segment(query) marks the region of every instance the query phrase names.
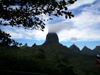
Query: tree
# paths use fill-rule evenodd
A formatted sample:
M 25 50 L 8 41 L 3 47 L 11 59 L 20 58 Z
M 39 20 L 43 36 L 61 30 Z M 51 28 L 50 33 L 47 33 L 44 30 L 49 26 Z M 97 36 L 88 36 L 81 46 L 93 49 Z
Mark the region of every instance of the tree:
M 0 40 L 0 46 L 9 46 L 11 43 L 16 46 L 16 45 L 20 44 L 20 43 L 13 41 L 15 40 L 10 39 L 11 35 L 4 32 L 0 29 L 0 38 L 1 42 Z
M 0 46 L 9 46 L 7 45 L 11 44 L 11 42 L 15 41 L 10 39 L 11 36 L 8 34 L 4 32 L 0 29 L 0 37 L 1 43 L 0 41 Z
M 71 13 L 73 12 L 66 11 L 68 10 L 67 6 L 74 3 L 74 2 L 78 0 L 69 0 L 67 1 L 63 0 L 59 1 L 53 0 L 0 0 L 0 18 L 3 18 L 1 19 L 0 20 L 0 25 L 4 25 L 5 26 L 9 25 L 13 27 L 13 26 L 24 27 L 26 29 L 38 29 L 43 31 L 44 27 L 45 29 L 45 25 L 44 21 L 52 20 L 53 18 L 51 17 L 47 19 L 45 19 L 40 15 L 44 14 L 50 16 L 57 16 L 57 17 L 65 15 L 65 19 L 67 19 L 69 16 L 70 20 L 72 16 L 73 17 L 75 16 Z M 8 21 L 8 23 L 5 22 Z
M 20 43 L 19 45 L 21 48 L 22 43 Z
M 0 28 L 0 46 L 10 46 L 10 44 L 13 44 L 13 46 L 17 46 L 19 44 L 20 46 L 21 43 L 16 42 L 12 39 L 10 39 L 11 35 L 7 33 L 3 32 Z

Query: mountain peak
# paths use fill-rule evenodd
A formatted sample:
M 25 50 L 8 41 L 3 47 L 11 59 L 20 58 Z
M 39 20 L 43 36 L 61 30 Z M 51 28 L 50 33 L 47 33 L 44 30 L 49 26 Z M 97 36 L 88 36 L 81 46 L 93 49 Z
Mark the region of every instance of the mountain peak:
M 96 46 L 96 48 L 100 48 L 100 46 Z
M 86 46 L 85 45 L 81 51 L 82 54 L 87 55 L 93 55 L 94 54 L 93 50 L 92 50 Z
M 55 43 L 59 44 L 59 39 L 57 34 L 55 33 L 48 33 L 46 37 L 46 40 L 43 45 L 46 45 Z
M 86 46 L 84 46 L 84 48 L 89 48 Z
M 95 51 L 100 51 L 100 46 L 96 46 L 94 50 Z
M 36 46 L 36 43 L 35 43 L 31 46 L 34 47 Z
M 84 46 L 82 50 L 83 51 L 91 51 L 91 49 L 90 49 L 86 46 Z
M 74 51 L 80 52 L 80 50 L 74 43 L 71 47 L 70 45 L 70 49 L 72 49 Z
M 72 46 L 76 46 L 74 43 Z
M 27 43 L 25 43 L 24 47 L 28 47 Z

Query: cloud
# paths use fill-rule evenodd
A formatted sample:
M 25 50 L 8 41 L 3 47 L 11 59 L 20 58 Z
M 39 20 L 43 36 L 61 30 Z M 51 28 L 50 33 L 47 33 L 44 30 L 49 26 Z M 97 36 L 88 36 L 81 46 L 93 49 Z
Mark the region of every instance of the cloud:
M 74 18 L 71 19 L 71 21 L 72 21 L 74 25 L 83 30 L 85 28 L 92 29 L 100 27 L 100 25 L 97 24 L 100 24 L 100 9 L 99 11 L 100 7 L 100 2 L 99 0 L 96 4 L 92 5 L 89 7 L 85 7 L 79 15 Z
M 39 30 L 30 30 L 22 28 L 15 27 L 7 26 L 2 26 L 1 29 L 7 33 L 9 33 L 10 34 L 12 39 L 29 39 L 33 40 L 31 39 L 40 40 L 44 40 L 46 36 L 46 35 L 48 32 L 47 28 L 45 28 L 44 32 Z
M 99 2 L 95 3 L 95 4 L 88 7 L 84 7 L 86 8 L 82 9 L 82 12 L 79 13 L 81 14 L 79 14 L 73 18 L 69 20 L 66 21 L 66 20 L 62 22 L 67 23 L 69 22 L 72 23 L 72 24 L 75 28 L 71 30 L 67 31 L 65 30 L 61 31 L 58 35 L 59 35 L 60 41 L 68 41 L 73 37 L 77 37 L 77 41 L 100 41 L 100 34 L 99 36 L 100 30 L 100 10 L 97 9 L 100 9 L 100 2 Z
M 52 32 L 57 32 L 60 41 L 100 41 L 100 9 L 99 11 L 100 7 L 100 1 L 97 2 L 87 7 L 86 6 L 81 9 L 82 11 L 75 16 L 74 18 L 65 20 L 65 18 L 63 17 L 59 17 L 62 21 L 55 24 L 49 24 L 50 23 L 46 22 L 46 27 L 44 31 L 44 32 L 37 30 L 26 30 L 22 28 L 12 27 L 14 28 L 10 27 L 4 27 L 3 30 L 6 30 L 4 31 L 10 33 L 13 39 L 30 39 L 41 40 L 45 40 L 46 36 L 46 34 L 49 32 L 47 31 Z M 92 0 L 89 2 L 85 0 L 86 3 L 84 3 L 79 6 L 86 4 L 87 3 L 90 4 L 94 2 L 95 1 L 97 0 Z M 48 18 L 48 16 L 44 15 L 43 14 L 44 18 Z M 58 21 L 58 17 L 53 19 L 56 19 L 54 20 L 57 21 Z M 83 0 L 79 0 L 80 2 Z M 77 6 L 76 4 L 75 9 Z M 53 23 L 53 20 L 51 22 Z
M 77 0 L 76 2 L 68 7 L 68 9 L 74 9 L 86 4 L 91 4 L 95 2 L 97 0 Z
M 22 34 L 16 33 L 12 27 L 10 26 L 1 26 L 0 29 L 5 32 L 10 34 L 11 35 L 11 39 L 12 38 L 16 39 L 23 38 Z M 14 36 L 12 36 L 12 35 L 13 35 Z
M 69 40 L 73 41 L 77 41 L 77 38 L 75 37 L 73 37 Z
M 57 33 L 63 30 L 69 30 L 75 28 L 71 25 L 69 25 L 65 23 L 59 23 L 55 24 L 49 25 L 49 32 L 56 32 Z

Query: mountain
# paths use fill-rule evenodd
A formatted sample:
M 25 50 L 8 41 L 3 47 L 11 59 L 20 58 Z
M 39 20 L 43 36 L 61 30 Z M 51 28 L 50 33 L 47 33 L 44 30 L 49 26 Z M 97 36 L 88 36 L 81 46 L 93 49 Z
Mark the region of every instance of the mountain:
M 81 51 L 81 54 L 88 55 L 95 55 L 99 54 L 100 56 L 100 46 L 96 46 L 95 49 L 92 50 L 85 46 L 84 47 Z
M 94 54 L 98 55 L 96 54 L 99 54 L 100 56 L 100 46 L 96 46 L 94 50 L 93 48 Z
M 96 64 L 95 56 L 89 56 L 81 54 L 82 53 L 78 51 L 80 51 L 78 47 L 74 44 L 69 48 L 59 43 L 59 39 L 56 33 L 48 33 L 46 37 L 46 41 L 41 45 L 39 46 L 34 44 L 35 46 L 36 47 L 23 47 L 17 50 L 11 49 L 8 50 L 8 48 L 4 48 L 0 47 L 0 53 L 2 54 L 1 59 L 3 55 L 7 55 L 11 56 L 12 55 L 16 57 L 16 56 L 19 57 L 17 56 L 22 56 L 23 59 L 27 59 L 27 57 L 32 57 L 32 59 L 35 63 L 31 62 L 30 61 L 30 59 L 26 60 L 26 62 L 28 62 L 28 63 L 25 63 L 23 61 L 23 65 L 22 62 L 22 60 L 18 60 L 21 61 L 21 64 L 20 65 L 26 66 L 24 65 L 28 64 L 32 67 L 37 66 L 37 65 L 33 65 L 37 63 L 37 62 L 35 62 L 35 61 L 38 61 L 37 59 L 34 60 L 34 58 L 36 55 L 37 53 L 38 55 L 41 50 L 45 55 L 46 56 L 46 60 L 40 59 L 40 62 L 42 62 L 38 65 L 43 65 L 47 64 L 49 65 L 47 65 L 42 67 L 38 67 L 41 68 L 45 70 L 47 70 L 43 68 L 50 65 L 49 64 L 50 63 L 53 64 L 54 63 L 53 60 L 60 59 L 64 59 L 64 58 L 68 59 L 68 60 L 70 64 L 69 67 L 70 65 L 74 67 L 73 69 L 77 74 L 78 75 L 100 75 L 96 73 L 98 72 L 95 62 Z M 60 65 L 59 64 L 55 64 L 56 68 L 58 66 L 59 67 L 60 67 L 64 68 L 64 64 L 67 64 L 66 63 L 65 61 L 65 63 Z M 96 47 L 94 51 L 99 51 L 100 49 L 99 49 L 100 47 Z M 51 66 L 48 68 L 51 69 L 51 67 L 53 67 L 54 70 L 55 68 L 54 66 Z M 88 51 L 87 50 L 87 47 L 85 47 L 86 50 L 82 50 L 84 51 Z M 52 62 L 49 62 L 48 58 L 49 59 L 53 61 Z M 67 71 L 71 71 L 66 68 L 65 71 L 69 70 Z M 59 62 L 58 60 L 59 63 L 63 62 L 64 61 Z M 45 63 L 48 61 L 49 63 Z M 32 63 L 30 65 L 29 62 Z M 16 67 L 11 66 L 14 68 Z M 10 60 L 8 59 L 7 59 L 8 61 Z M 14 63 L 16 62 L 15 60 Z M 25 45 L 27 46 L 27 44 Z M 5 62 L 4 60 L 3 62 Z M 2 63 L 1 61 L 0 63 Z M 20 69 L 19 67 L 18 69 Z M 71 50 L 72 49 L 74 50 Z M 32 65 L 34 66 L 31 66 Z
M 44 45 L 54 44 L 53 43 L 59 44 L 59 39 L 56 33 L 48 33 L 46 37 L 46 41 L 42 44 Z
M 72 49 L 71 50 L 78 52 L 80 52 L 80 49 L 74 44 L 68 48 Z
M 10 50 L 6 49 L 2 51 L 0 47 L 0 53 L 3 55 L 9 55 L 10 52 L 10 56 L 13 55 L 19 57 L 17 56 L 22 56 L 22 58 L 27 59 L 27 57 L 32 57 L 32 62 L 36 53 L 37 55 L 38 50 L 42 50 L 45 55 L 48 62 L 50 61 L 48 59 L 54 60 L 62 58 L 67 58 L 70 64 L 70 65 L 74 67 L 73 70 L 77 73 L 79 73 L 76 75 L 90 75 L 88 74 L 92 75 L 89 73 L 93 73 L 95 75 L 100 75 L 98 74 L 97 73 L 95 61 L 95 57 L 93 56 L 86 56 L 85 54 L 85 56 L 79 53 L 72 50 L 71 50 L 65 46 L 62 45 L 62 44 L 58 44 L 54 43 L 52 44 L 37 46 L 37 45 L 34 47 L 21 48 L 17 50 L 11 49 L 13 50 Z M 45 63 L 41 62 L 46 60 L 41 59 L 43 60 L 40 60 L 42 65 L 48 64 L 50 63 L 46 63 L 45 61 Z M 50 62 L 52 64 L 55 62 L 52 62 L 54 61 Z M 52 66 L 48 67 L 51 69 Z M 62 67 L 64 64 L 61 64 Z M 55 64 L 56 66 L 59 64 Z M 34 64 L 33 62 L 31 65 Z M 28 62 L 28 60 L 25 61 Z M 36 58 L 35 61 L 37 60 Z M 32 67 L 34 67 L 33 65 Z
M 54 58 L 56 54 L 62 57 L 65 57 L 70 58 L 68 57 L 73 57 L 73 55 L 77 57 L 77 56 L 79 53 L 78 54 L 75 52 L 71 50 L 65 46 L 63 46 L 63 45 L 59 43 L 59 39 L 57 34 L 55 33 L 48 33 L 46 37 L 46 41 L 43 43 L 44 44 L 40 46 L 41 50 L 42 48 L 46 54 L 47 57 L 50 58 Z M 74 47 L 76 48 L 75 45 Z M 38 48 L 39 48 L 39 47 L 38 46 Z M 70 53 L 71 53 L 71 54 L 70 55 Z
M 27 43 L 24 43 L 26 44 L 22 47 L 28 47 Z
M 35 43 L 31 46 L 34 47 L 36 46 L 36 43 Z
M 93 50 L 92 50 L 87 47 L 85 45 L 81 51 L 82 54 L 87 55 L 93 55 Z

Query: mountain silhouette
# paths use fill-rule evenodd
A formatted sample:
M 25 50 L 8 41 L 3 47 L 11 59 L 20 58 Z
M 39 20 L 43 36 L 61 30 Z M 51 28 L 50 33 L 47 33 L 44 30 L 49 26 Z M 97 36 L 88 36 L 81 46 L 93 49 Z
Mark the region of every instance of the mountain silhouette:
M 85 45 L 81 51 L 82 54 L 87 55 L 93 55 L 93 50 L 92 50 L 87 47 Z
M 96 61 L 95 59 L 97 58 L 94 56 L 92 56 L 95 52 L 95 54 L 100 52 L 100 46 L 97 46 L 94 50 L 90 50 L 89 48 L 85 46 L 82 50 L 81 52 L 80 49 L 74 44 L 69 48 L 59 43 L 59 39 L 56 33 L 48 33 L 46 37 L 46 38 L 45 42 L 41 45 L 37 45 L 34 43 L 33 47 L 26 47 L 28 46 L 27 43 L 23 46 L 25 47 L 23 47 L 18 50 L 10 50 L 12 51 L 8 52 L 8 49 L 5 50 L 5 48 L 2 48 L 2 45 L 0 49 L 2 49 L 7 53 L 13 54 L 11 55 L 19 56 L 19 55 L 23 57 L 29 56 L 27 57 L 32 57 L 32 59 L 36 56 L 40 58 L 41 58 L 42 55 L 42 59 L 43 58 L 47 59 L 47 60 L 40 59 L 39 63 L 40 62 L 43 64 L 39 64 L 41 65 L 47 63 L 47 62 L 49 58 L 51 60 L 56 60 L 57 58 L 61 61 L 56 61 L 60 63 L 63 62 L 65 63 L 60 65 L 59 64 L 55 64 L 57 68 L 58 67 L 61 66 L 63 69 L 65 64 L 67 64 L 63 61 L 65 61 L 64 58 L 68 59 L 68 60 L 71 66 L 72 65 L 74 67 L 74 71 L 78 73 L 78 75 L 100 75 L 98 74 L 97 73 L 95 61 Z M 40 53 L 41 56 L 38 56 L 39 54 Z M 41 62 L 43 61 L 46 63 L 43 63 Z M 67 69 L 65 69 L 66 72 L 66 70 L 70 71 Z M 48 68 L 52 67 L 54 66 L 51 66 Z M 5 53 L 5 52 L 1 51 L 4 53 Z M 53 63 L 52 61 L 51 65 Z M 59 72 L 61 70 L 60 68 Z M 90 54 L 91 56 L 89 56 Z M 49 66 L 49 63 L 48 64 Z
M 97 47 L 93 50 L 92 50 L 87 47 L 85 45 L 81 51 L 75 44 L 72 45 L 68 48 L 72 50 L 73 51 L 81 53 L 79 54 L 88 55 L 95 55 L 100 54 L 100 46 L 95 46 Z M 41 45 L 50 45 L 51 46 L 52 45 L 51 49 L 54 50 L 52 48 L 54 44 L 58 44 L 59 46 L 63 44 L 61 44 L 59 43 L 59 39 L 57 34 L 55 33 L 48 33 L 46 37 L 46 39 L 44 43 Z M 62 51 L 61 53 L 63 53 Z M 64 47 L 64 46 L 63 45 L 63 47 Z M 50 49 L 50 48 L 49 47 L 49 49 Z M 67 48 L 67 50 L 68 50 L 68 49 Z
M 80 49 L 74 44 L 68 48 L 72 49 L 71 50 L 78 52 L 80 52 Z
M 26 42 L 25 45 L 22 47 L 28 47 L 28 44 Z
M 46 41 L 42 44 L 45 45 L 53 44 L 54 43 L 59 44 L 59 39 L 57 34 L 55 33 L 48 33 L 46 37 Z
M 31 46 L 34 47 L 36 46 L 36 43 L 35 43 Z
M 96 46 L 94 50 L 93 48 L 94 54 L 99 54 L 100 56 L 100 46 Z
M 83 51 L 88 51 L 86 50 L 91 51 L 91 49 L 90 49 L 86 46 L 84 46 L 82 50 Z
M 100 49 L 100 46 L 96 46 L 94 50 L 94 51 L 98 51 L 99 53 Z

